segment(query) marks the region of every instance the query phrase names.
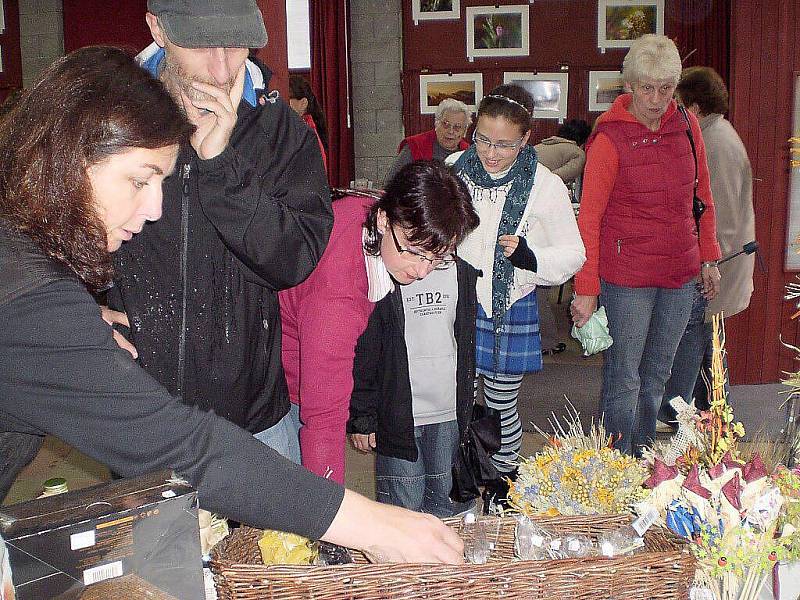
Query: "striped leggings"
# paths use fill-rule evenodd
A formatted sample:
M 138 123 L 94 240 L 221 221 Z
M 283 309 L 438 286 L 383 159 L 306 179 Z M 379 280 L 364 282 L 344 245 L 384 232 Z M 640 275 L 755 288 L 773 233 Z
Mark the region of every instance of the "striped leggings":
M 476 399 L 479 379 L 483 378 L 485 404 L 489 407 L 500 411 L 501 419 L 501 449 L 491 457 L 493 464 L 502 475 L 511 473 L 517 466 L 522 438 L 522 428 L 517 407 L 518 397 L 523 375 L 509 375 L 495 374 L 493 378 L 486 375 L 477 375 L 474 384 L 474 392 Z

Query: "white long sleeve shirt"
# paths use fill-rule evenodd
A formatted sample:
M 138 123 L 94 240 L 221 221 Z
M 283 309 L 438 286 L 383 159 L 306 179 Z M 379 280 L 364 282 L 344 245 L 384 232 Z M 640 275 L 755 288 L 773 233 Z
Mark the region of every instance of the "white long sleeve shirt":
M 537 272 L 515 268 L 513 285 L 510 290 L 510 304 L 531 293 L 537 285 L 561 285 L 579 270 L 585 261 L 585 252 L 567 190 L 562 180 L 541 164 L 537 164 L 534 182 L 527 204 L 515 234 L 524 238 L 537 260 Z M 471 193 L 474 207 L 480 219 L 480 225 L 467 236 L 458 248 L 458 255 L 484 273 L 477 279 L 477 299 L 488 317 L 492 317 L 492 286 L 494 253 L 503 206 L 512 182 L 498 188 L 488 189 L 477 186 L 466 176 L 465 181 Z M 461 156 L 461 152 L 449 156 L 446 163 L 453 164 Z M 491 176 L 495 179 L 503 178 L 508 170 Z

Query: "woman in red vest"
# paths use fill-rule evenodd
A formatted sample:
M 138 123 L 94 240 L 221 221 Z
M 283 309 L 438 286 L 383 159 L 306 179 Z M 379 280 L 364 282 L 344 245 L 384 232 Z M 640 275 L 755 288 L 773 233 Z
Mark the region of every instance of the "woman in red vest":
M 584 186 L 578 223 L 588 259 L 575 278 L 576 295 L 570 310 L 577 326 L 585 324 L 600 303 L 606 308 L 613 345 L 604 355 L 602 406 L 606 429 L 618 439 L 617 446 L 622 452 L 637 455 L 654 439 L 657 414 L 679 341 L 689 319 L 695 286 L 699 284 L 709 300 L 718 294 L 720 276 L 715 261 L 721 256 L 715 230 L 715 216 L 704 144 L 696 116 L 678 109 L 673 97 L 681 72 L 681 59 L 673 42 L 664 36 L 647 34 L 634 42 L 623 63 L 623 77 L 628 93 L 619 96 L 610 109 L 598 118 L 595 131 L 588 141 Z M 693 210 L 695 195 L 706 207 L 700 218 Z
M 398 155 L 386 176 L 385 180 L 386 184 L 405 166 L 415 160 L 430 160 L 435 159 L 443 161 L 454 152 L 467 149 L 470 145 L 463 137 L 469 127 L 471 120 L 471 112 L 467 105 L 460 101 L 448 97 L 438 105 L 435 114 L 435 128 L 431 130 L 407 137 L 401 142 L 398 148 Z

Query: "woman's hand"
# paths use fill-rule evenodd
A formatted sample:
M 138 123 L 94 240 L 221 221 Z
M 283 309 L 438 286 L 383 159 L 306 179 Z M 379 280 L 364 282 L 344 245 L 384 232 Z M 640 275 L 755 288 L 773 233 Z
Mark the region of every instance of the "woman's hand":
M 114 324 L 119 324 L 124 326 L 130 328 L 129 321 L 126 314 L 122 312 L 112 310 L 105 306 L 100 306 L 101 316 L 105 322 L 112 326 L 112 334 L 114 339 L 120 348 L 129 352 L 134 359 L 138 359 L 138 352 L 134 346 L 119 332 L 113 329 Z
M 718 295 L 720 288 L 721 275 L 715 263 L 704 263 L 701 268 L 702 292 L 704 297 L 709 301 L 713 299 Z
M 505 257 L 509 257 L 516 249 L 519 243 L 519 237 L 515 235 L 503 235 L 498 238 L 498 244 L 503 248 L 503 252 Z
M 414 512 L 386 504 L 374 502 L 350 490 L 345 490 L 345 496 L 335 518 L 322 538 L 326 541 L 361 550 L 374 562 L 402 562 L 463 564 L 463 542 L 456 532 L 432 515 Z
M 570 311 L 573 321 L 577 327 L 581 327 L 586 324 L 592 315 L 597 309 L 598 297 L 591 295 L 576 295 L 571 304 Z
M 355 448 L 361 452 L 367 453 L 376 448 L 376 435 L 374 432 L 369 434 L 351 434 L 351 440 Z
M 200 100 L 192 100 L 185 93 L 181 91 L 182 101 L 188 118 L 197 128 L 191 139 L 191 143 L 200 158 L 204 160 L 210 159 L 222 153 L 227 146 L 238 118 L 237 111 L 243 92 L 246 67 L 243 63 L 235 79 L 230 93 L 216 86 L 201 82 L 192 82 L 192 87 L 199 91 L 204 93 L 206 97 Z

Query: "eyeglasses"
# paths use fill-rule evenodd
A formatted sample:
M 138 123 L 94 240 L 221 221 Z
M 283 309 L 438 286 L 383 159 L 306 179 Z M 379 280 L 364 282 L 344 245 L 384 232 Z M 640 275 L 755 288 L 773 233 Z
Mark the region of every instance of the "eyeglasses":
M 652 84 L 646 83 L 637 83 L 637 91 L 646 96 L 651 96 L 656 92 L 663 97 L 671 97 L 674 95 L 677 85 L 671 83 L 662 85 L 658 87 Z
M 437 122 L 436 126 L 440 127 L 446 131 L 450 131 L 458 133 L 458 132 L 462 132 L 466 130 L 467 126 L 466 124 L 454 124 L 444 120 Z
M 473 133 L 472 139 L 474 143 L 482 150 L 487 152 L 493 148 L 500 154 L 510 154 L 519 147 L 524 139 L 524 136 L 515 142 L 511 143 L 505 142 L 500 142 L 496 143 L 492 142 L 487 138 L 477 133 L 477 131 Z
M 408 254 L 411 261 L 419 263 L 428 263 L 436 270 L 444 270 L 449 268 L 456 262 L 455 253 L 440 257 L 429 258 L 422 253 L 412 249 L 402 247 L 394 231 L 392 224 L 389 224 L 389 229 L 398 253 L 403 254 Z

